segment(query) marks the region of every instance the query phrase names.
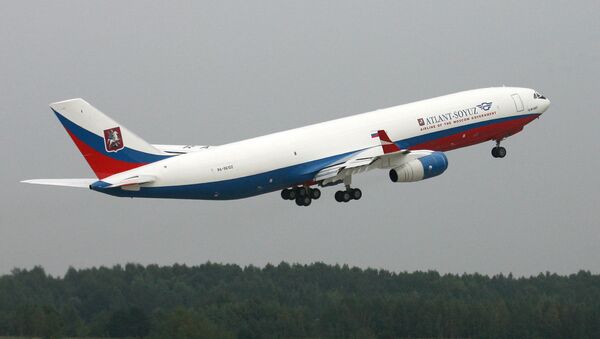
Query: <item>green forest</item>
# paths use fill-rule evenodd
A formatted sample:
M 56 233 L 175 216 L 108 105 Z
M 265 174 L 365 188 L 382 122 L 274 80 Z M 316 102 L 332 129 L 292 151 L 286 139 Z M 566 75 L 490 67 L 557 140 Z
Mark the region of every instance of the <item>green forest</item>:
M 168 266 L 130 264 L 86 269 L 69 269 L 63 277 L 50 276 L 40 266 L 30 270 L 18 269 L 0 277 L 0 336 L 75 337 L 204 338 L 401 338 L 430 337 L 520 338 L 600 338 L 600 276 L 586 271 L 566 276 L 547 273 L 525 278 L 502 275 L 489 276 L 477 274 L 440 274 L 434 271 L 393 273 L 385 270 L 367 269 L 319 263 L 307 265 L 282 263 L 263 267 L 208 263 L 197 266 L 176 265 Z

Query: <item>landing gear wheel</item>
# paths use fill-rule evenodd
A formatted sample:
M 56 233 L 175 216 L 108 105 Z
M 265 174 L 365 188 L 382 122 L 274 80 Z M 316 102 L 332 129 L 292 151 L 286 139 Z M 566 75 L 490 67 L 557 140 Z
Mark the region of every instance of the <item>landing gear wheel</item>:
M 506 156 L 506 152 L 507 153 L 505 148 L 500 146 L 497 146 L 492 149 L 491 153 L 494 158 L 503 158 Z
M 312 200 L 310 197 L 305 195 L 306 196 L 300 196 L 296 198 L 296 204 L 299 206 L 308 206 L 311 204 Z
M 290 189 L 288 194 L 288 199 L 291 200 L 295 200 L 297 196 L 297 194 L 296 190 L 292 189 Z
M 295 200 L 297 196 L 296 190 L 294 189 L 283 189 L 281 192 L 281 197 L 285 200 Z
M 357 200 L 361 199 L 362 195 L 362 191 L 360 189 L 356 188 L 352 189 L 353 188 L 349 188 L 343 191 L 337 191 L 335 194 L 335 200 L 339 202 L 348 202 L 351 200 Z
M 503 147 L 498 147 L 497 154 L 499 158 L 503 158 L 506 156 L 506 152 L 507 153 L 505 148 Z
M 341 191 L 342 193 L 341 195 L 343 203 L 344 202 L 349 202 L 352 198 L 352 196 L 349 191 Z
M 321 196 L 321 191 L 317 188 L 315 188 L 310 190 L 310 194 L 311 198 L 316 200 L 320 198 Z
M 355 200 L 359 200 L 362 196 L 362 191 L 359 189 L 357 188 L 350 190 L 351 198 Z

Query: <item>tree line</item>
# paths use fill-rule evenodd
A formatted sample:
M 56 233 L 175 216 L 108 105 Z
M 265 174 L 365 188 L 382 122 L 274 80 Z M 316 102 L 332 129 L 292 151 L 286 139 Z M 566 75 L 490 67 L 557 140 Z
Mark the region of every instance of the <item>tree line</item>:
M 567 276 L 546 273 L 531 277 L 441 274 L 434 271 L 393 273 L 385 270 L 368 269 L 319 263 L 304 265 L 283 263 L 259 267 L 209 263 L 197 266 L 178 265 L 166 266 L 132 264 L 83 269 L 70 268 L 63 277 L 52 277 L 39 266 L 32 269 L 14 269 L 11 273 L 0 277 L 0 335 L 35 336 L 54 338 L 80 336 L 158 338 L 349 338 L 457 337 L 504 338 L 600 338 L 600 276 L 583 271 Z

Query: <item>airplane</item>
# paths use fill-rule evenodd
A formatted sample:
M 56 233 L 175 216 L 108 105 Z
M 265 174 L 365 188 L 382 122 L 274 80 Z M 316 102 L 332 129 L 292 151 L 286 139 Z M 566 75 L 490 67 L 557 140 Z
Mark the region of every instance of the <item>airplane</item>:
M 496 142 L 491 153 L 494 158 L 504 158 L 507 150 L 500 145 L 502 140 L 519 132 L 548 109 L 551 101 L 533 89 L 513 87 L 492 87 L 461 92 L 374 111 L 217 146 L 150 144 L 82 99 L 73 99 L 50 104 L 51 108 L 97 177 L 88 179 L 38 179 L 21 181 L 26 183 L 88 188 L 95 191 L 119 197 L 224 200 L 245 198 L 280 190 L 282 199 L 293 201 L 299 206 L 307 206 L 322 196 L 319 187 L 343 185 L 334 195 L 336 201 L 345 202 L 362 199 L 362 190 L 352 186 L 352 179 L 355 175 L 375 169 L 387 170 L 390 180 L 395 183 L 425 180 L 442 174 L 448 168 L 448 160 L 444 152 L 489 141 Z

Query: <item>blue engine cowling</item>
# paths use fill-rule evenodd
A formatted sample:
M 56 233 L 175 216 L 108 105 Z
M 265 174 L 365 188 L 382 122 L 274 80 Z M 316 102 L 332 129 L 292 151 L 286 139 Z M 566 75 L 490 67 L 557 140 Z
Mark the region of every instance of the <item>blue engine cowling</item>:
M 426 179 L 440 175 L 448 168 L 448 162 L 447 158 L 443 152 L 434 152 L 426 156 L 412 160 L 398 167 L 391 169 L 389 173 L 390 179 L 394 182 L 412 182 Z

